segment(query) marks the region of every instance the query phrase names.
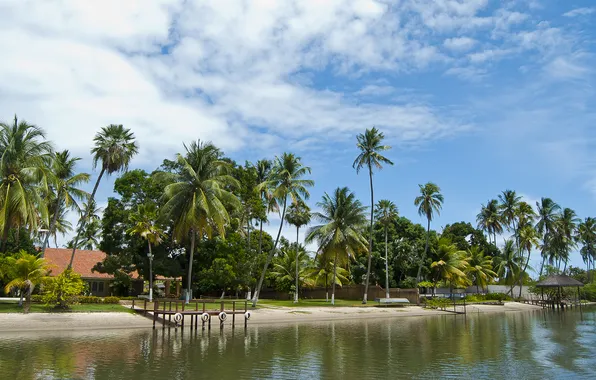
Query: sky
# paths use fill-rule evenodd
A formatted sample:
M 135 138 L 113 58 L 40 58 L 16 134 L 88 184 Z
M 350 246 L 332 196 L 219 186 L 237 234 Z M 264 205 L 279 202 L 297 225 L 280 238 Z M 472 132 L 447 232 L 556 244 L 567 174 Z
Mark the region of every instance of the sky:
M 312 171 L 311 207 L 338 186 L 349 186 L 366 205 L 370 200 L 367 174 L 356 174 L 351 165 L 357 155 L 356 135 L 376 125 L 393 148 L 386 154 L 396 164 L 374 174 L 376 199 L 386 198 L 395 202 L 403 216 L 422 223 L 413 202 L 420 184 L 432 181 L 440 186 L 445 198 L 443 210 L 433 223 L 435 229 L 460 220 L 474 223 L 480 206 L 506 189 L 514 189 L 533 204 L 542 197 L 551 197 L 563 207 L 573 208 L 581 218 L 596 216 L 596 63 L 596 3 L 591 0 L 498 0 L 154 0 L 150 1 L 0 0 L 0 120 L 9 121 L 16 115 L 43 128 L 58 149 L 68 149 L 81 158 L 80 170 L 92 171 L 90 151 L 94 134 L 108 123 L 122 124 L 134 132 L 141 150 L 130 167 L 151 170 L 183 149 L 183 141 L 210 140 L 239 162 L 270 158 L 287 151 L 296 153 Z M 104 206 L 112 193 L 113 177 L 100 184 L 97 203 Z M 268 231 L 274 232 L 280 220 L 272 216 Z M 584 265 L 576 252 L 570 261 L 576 266 Z M 294 237 L 294 230 L 285 227 L 284 235 Z

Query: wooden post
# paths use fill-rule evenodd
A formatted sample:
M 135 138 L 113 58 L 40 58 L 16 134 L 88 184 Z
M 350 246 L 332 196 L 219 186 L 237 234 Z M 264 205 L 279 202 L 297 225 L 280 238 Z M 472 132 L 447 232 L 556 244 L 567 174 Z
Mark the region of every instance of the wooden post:
M 235 316 L 236 306 L 235 308 L 236 301 L 231 302 L 233 303 L 232 320 L 232 328 L 236 327 L 235 326 Z
M 205 313 L 206 309 L 206 305 L 204 301 L 203 303 L 202 312 Z M 205 327 L 205 321 L 202 320 L 202 328 L 204 331 Z
M 185 304 L 183 301 L 182 306 L 182 326 L 181 324 L 182 329 L 184 328 L 185 314 L 184 316 Z
M 172 311 L 172 303 L 173 302 L 169 301 L 169 311 Z M 168 317 L 168 322 L 171 323 L 171 314 L 169 314 Z
M 153 329 L 155 329 L 155 328 L 157 317 L 158 303 L 154 303 L 154 307 L 153 324 Z
M 198 326 L 198 321 L 197 319 L 199 315 L 198 314 L 198 300 L 195 304 L 195 311 L 196 313 L 195 318 L 194 329 L 196 330 Z
M 135 298 L 134 300 L 133 298 L 132 303 L 131 309 L 133 309 L 134 311 L 135 305 Z

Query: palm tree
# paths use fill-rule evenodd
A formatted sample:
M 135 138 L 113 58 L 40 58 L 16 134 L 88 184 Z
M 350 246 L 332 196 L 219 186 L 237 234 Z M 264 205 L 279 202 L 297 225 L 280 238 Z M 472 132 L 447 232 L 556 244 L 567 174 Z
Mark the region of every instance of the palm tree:
M 306 243 L 317 241 L 319 247 L 318 252 L 333 260 L 332 295 L 331 302 L 334 306 L 338 260 L 344 262 L 360 253 L 366 251 L 367 242 L 362 233 L 366 224 L 366 208 L 346 186 L 335 190 L 332 196 L 325 193 L 321 202 L 316 205 L 323 210 L 312 215 L 322 224 L 311 227 L 307 234 Z
M 435 255 L 436 259 L 431 263 L 430 268 L 433 273 L 433 288 L 436 288 L 437 283 L 441 280 L 449 283 L 451 288 L 455 285 L 457 287 L 468 285 L 469 281 L 466 275 L 469 265 L 469 258 L 465 251 L 458 250 L 456 246 L 448 239 L 444 237 L 441 237 L 438 242 L 438 248 Z
M 323 285 L 325 288 L 326 298 L 326 302 L 329 302 L 328 289 L 329 284 L 334 281 L 336 285 L 341 286 L 349 281 L 348 277 L 349 275 L 348 271 L 340 265 L 335 267 L 336 271 L 334 274 L 334 262 L 329 256 L 322 253 L 317 255 L 314 260 L 315 264 L 310 273 L 310 277 L 313 278 L 315 285 Z
M 473 245 L 468 252 L 468 260 L 469 268 L 468 266 L 467 271 L 477 288 L 477 293 L 479 293 L 479 287 L 485 288 L 489 282 L 498 275 L 493 270 L 493 259 L 489 256 L 485 255 L 484 251 Z
M 494 244 L 497 245 L 497 241 L 496 237 L 497 233 L 500 234 L 503 232 L 503 228 L 501 219 L 501 215 L 499 211 L 499 206 L 498 201 L 493 199 L 488 202 L 486 206 L 482 204 L 481 212 L 477 216 L 478 228 L 487 232 L 489 237 L 489 243 L 492 234 Z
M 55 198 L 53 204 L 52 219 L 44 239 L 41 252 L 41 257 L 43 257 L 51 235 L 56 236 L 56 226 L 59 218 L 67 209 L 72 208 L 79 211 L 79 207 L 76 201 L 81 201 L 89 198 L 89 194 L 78 188 L 78 186 L 89 181 L 90 175 L 86 173 L 75 173 L 75 165 L 81 159 L 77 157 L 71 158 L 68 149 L 54 154 L 52 158 L 50 179 L 52 187 L 55 192 Z
M 513 288 L 515 284 L 515 280 L 521 268 L 521 257 L 516 253 L 515 243 L 511 240 L 506 240 L 500 255 L 497 260 L 495 268 L 496 272 L 500 279 L 503 279 L 506 284 L 510 284 L 511 287 L 509 292 L 513 295 Z
M 23 312 L 28 313 L 30 306 L 31 294 L 35 287 L 40 284 L 48 277 L 48 266 L 43 258 L 39 258 L 24 251 L 20 251 L 15 257 L 8 257 L 7 261 L 10 268 L 11 281 L 5 285 L 5 292 L 9 293 L 12 289 L 16 288 L 21 291 L 21 298 L 18 305 L 22 305 L 23 293 L 26 293 L 26 300 Z
M 596 219 L 589 217 L 579 224 L 578 229 L 578 241 L 581 243 L 582 247 L 580 251 L 582 258 L 586 264 L 587 274 L 587 279 L 590 283 L 590 264 L 592 261 L 592 269 L 593 267 L 593 263 L 596 256 Z
M 424 255 L 419 264 L 417 276 L 417 283 L 420 282 L 421 271 L 424 261 L 428 255 L 430 232 L 430 225 L 435 213 L 439 216 L 444 201 L 444 197 L 440 192 L 440 187 L 432 182 L 429 182 L 424 185 L 419 185 L 420 191 L 420 195 L 414 199 L 414 205 L 418 207 L 418 215 L 427 217 L 427 232 Z
M 362 168 L 367 168 L 369 175 L 371 201 L 370 206 L 370 222 L 369 239 L 368 260 L 364 294 L 363 299 L 363 304 L 367 304 L 367 298 L 371 267 L 371 260 L 373 247 L 374 207 L 373 169 L 374 168 L 380 170 L 383 168 L 382 164 L 393 165 L 393 162 L 381 154 L 381 153 L 390 149 L 391 147 L 387 145 L 382 145 L 384 138 L 384 134 L 375 127 L 371 129 L 366 129 L 365 133 L 357 135 L 357 146 L 360 152 L 353 164 L 353 166 L 358 174 Z
M 31 231 L 36 231 L 40 221 L 47 224 L 48 215 L 47 204 L 40 194 L 47 194 L 47 166 L 52 148 L 51 144 L 45 140 L 45 134 L 42 129 L 23 121 L 18 121 L 16 115 L 12 124 L 0 123 L 0 228 L 2 232 L 2 251 L 5 251 L 9 230 L 13 227 L 26 227 Z
M 73 230 L 72 223 L 68 219 L 68 211 L 63 205 L 58 211 L 58 215 L 55 221 L 55 225 L 54 226 L 53 231 L 47 233 L 54 239 L 54 244 L 57 249 L 58 247 L 57 238 L 58 234 L 63 236 Z
M 555 229 L 555 224 L 558 217 L 558 213 L 560 212 L 560 206 L 551 199 L 542 197 L 540 202 L 536 202 L 538 213 L 538 221 L 535 227 L 541 236 L 543 242 L 542 247 L 541 256 L 543 258 L 540 271 L 540 276 L 542 276 L 545 261 L 549 256 L 552 249 L 551 244 L 552 235 Z
M 380 200 L 377 204 L 375 210 L 376 218 L 379 222 L 384 228 L 385 236 L 385 272 L 386 282 L 385 286 L 386 290 L 386 298 L 390 298 L 389 289 L 388 259 L 388 227 L 394 222 L 398 215 L 398 210 L 395 204 L 389 200 Z
M 132 158 L 138 153 L 138 147 L 134 135 L 130 130 L 125 128 L 121 125 L 111 124 L 101 129 L 102 130 L 95 135 L 94 140 L 95 147 L 91 150 L 93 157 L 93 162 L 94 168 L 101 164 L 101 169 L 88 202 L 90 204 L 95 200 L 95 196 L 100 182 L 104 174 L 110 175 L 119 172 L 126 171 Z M 81 220 L 77 234 L 73 242 L 73 248 L 70 262 L 68 268 L 72 268 L 72 266 L 80 235 L 84 230 L 89 214 L 86 214 Z
M 500 202 L 499 207 L 501 216 L 501 220 L 505 223 L 508 229 L 514 233 L 516 233 L 517 229 L 516 225 L 517 213 L 522 197 L 517 195 L 517 193 L 513 190 L 505 190 L 498 197 Z
M 559 270 L 560 268 L 561 261 L 565 263 L 563 271 L 565 273 L 569 259 L 570 251 L 576 247 L 578 225 L 581 221 L 577 216 L 576 212 L 569 208 L 565 208 L 558 219 L 556 225 L 556 234 L 561 236 L 556 240 L 559 242 L 558 249 L 558 264 L 557 266 Z
M 285 218 L 288 196 L 295 203 L 302 199 L 308 199 L 310 194 L 306 188 L 314 185 L 314 181 L 302 178 L 311 172 L 310 167 L 303 166 L 300 158 L 291 153 L 285 153 L 280 157 L 276 157 L 274 165 L 269 179 L 258 186 L 259 190 L 268 189 L 271 193 L 271 198 L 276 200 L 277 204 L 282 203 L 281 219 L 276 239 L 274 245 L 267 258 L 253 297 L 253 307 L 256 307 L 259 295 L 266 273 L 267 269 L 276 250 L 281 234 Z
M 180 169 L 176 177 L 176 182 L 169 184 L 164 191 L 166 202 L 162 210 L 165 220 L 174 223 L 173 236 L 181 242 L 190 236 L 190 243 L 186 299 L 186 304 L 191 300 L 192 274 L 196 236 L 210 238 L 215 227 L 220 236 L 225 237 L 225 227 L 230 221 L 229 210 L 239 209 L 241 205 L 229 188 L 239 186 L 238 181 L 230 175 L 231 165 L 221 159 L 222 152 L 210 142 L 205 143 L 198 140 L 185 147 L 186 155 L 177 154 L 177 163 Z
M 308 266 L 309 260 L 309 256 L 303 245 L 296 244 L 297 249 L 293 249 L 292 245 L 288 244 L 288 246 L 281 249 L 280 255 L 274 258 L 272 262 L 272 270 L 269 274 L 275 277 L 277 281 L 284 281 L 297 284 L 294 292 L 298 291 L 300 282 L 306 283 L 306 285 L 309 285 L 309 275 L 311 270 Z M 296 272 L 294 268 L 297 268 L 296 262 L 301 262 L 300 271 Z
M 520 272 L 519 279 L 519 283 L 520 289 L 519 296 L 521 299 L 521 294 L 523 282 L 523 279 L 526 273 L 529 263 L 532 249 L 539 246 L 539 241 L 538 234 L 536 230 L 533 226 L 529 225 L 525 225 L 519 229 L 518 240 L 519 247 L 520 253 L 520 258 L 524 259 L 523 258 L 523 251 L 527 252 L 527 257 L 524 265 Z
M 311 216 L 309 207 L 302 201 L 300 199 L 297 203 L 292 203 L 288 209 L 287 218 L 286 216 L 287 223 L 296 227 L 296 250 L 300 249 L 299 240 L 299 228 L 306 225 L 310 222 Z M 296 283 L 296 290 L 294 296 L 294 303 L 298 303 L 299 282 L 298 284 L 299 277 L 298 275 L 299 269 L 299 265 L 298 254 L 295 255 L 296 259 L 295 267 L 296 277 L 295 275 Z
M 148 245 L 149 271 L 149 301 L 152 302 L 153 298 L 153 286 L 152 263 L 153 258 L 152 247 L 160 244 L 164 236 L 163 230 L 156 225 L 156 222 L 158 214 L 155 204 L 151 203 L 147 204 L 138 205 L 136 212 L 130 215 L 130 221 L 134 224 L 127 232 L 131 235 L 136 235 L 146 240 Z

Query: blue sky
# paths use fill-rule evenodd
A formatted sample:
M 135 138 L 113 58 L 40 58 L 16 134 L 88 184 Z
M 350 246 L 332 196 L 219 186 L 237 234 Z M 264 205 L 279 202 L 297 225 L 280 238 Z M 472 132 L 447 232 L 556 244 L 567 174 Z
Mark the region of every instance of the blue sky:
M 77 1 L 47 1 L 39 4 L 10 0 L 0 3 L 0 46 L 4 55 L 0 63 L 0 111 L 4 120 L 15 114 L 43 127 L 59 149 L 67 148 L 84 158 L 82 168 L 90 170 L 89 150 L 94 133 L 108 123 L 122 123 L 136 133 L 142 151 L 132 166 L 150 169 L 182 149 L 182 142 L 198 138 L 213 141 L 238 161 L 271 157 L 284 151 L 295 151 L 313 170 L 312 204 L 337 186 L 350 186 L 365 203 L 369 196 L 367 179 L 350 168 L 356 154 L 355 135 L 375 125 L 383 131 L 393 149 L 387 155 L 397 163 L 374 176 L 377 198 L 389 198 L 397 204 L 402 215 L 420 222 L 413 204 L 420 183 L 433 181 L 440 185 L 445 196 L 444 211 L 434 224 L 435 228 L 460 220 L 474 222 L 481 203 L 497 196 L 504 189 L 515 189 L 533 203 L 543 195 L 577 211 L 579 217 L 596 216 L 596 161 L 593 156 L 596 135 L 595 76 L 596 4 L 592 1 L 401 0 L 207 1 L 105 1 L 95 4 Z M 103 203 L 112 191 L 110 181 L 102 184 L 98 200 Z M 578 254 L 572 264 L 582 265 Z M 267 229 L 275 230 L 275 220 Z

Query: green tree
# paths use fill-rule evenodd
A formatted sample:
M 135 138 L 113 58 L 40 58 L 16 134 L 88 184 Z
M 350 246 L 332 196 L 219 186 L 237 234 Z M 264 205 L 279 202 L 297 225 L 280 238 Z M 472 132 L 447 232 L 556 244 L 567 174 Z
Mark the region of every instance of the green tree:
M 152 265 L 153 257 L 152 246 L 158 245 L 162 242 L 164 234 L 163 230 L 156 224 L 158 215 L 157 209 L 154 203 L 145 204 L 139 205 L 136 212 L 130 215 L 130 220 L 133 225 L 127 232 L 132 235 L 137 235 L 147 241 L 148 247 L 149 269 L 149 301 L 153 302 L 153 276 Z
M 515 234 L 516 234 L 517 228 L 516 222 L 517 218 L 517 211 L 519 208 L 522 197 L 517 195 L 517 193 L 513 190 L 505 190 L 499 196 L 499 202 L 500 216 L 502 221 L 506 226 L 508 230 Z
M 522 258 L 517 254 L 515 244 L 512 240 L 506 240 L 500 255 L 496 259 L 496 272 L 499 277 L 505 284 L 509 284 L 511 287 L 510 292 L 513 296 L 513 288 L 517 277 L 520 272 L 522 263 Z
M 377 221 L 383 226 L 385 238 L 385 282 L 386 298 L 390 298 L 389 291 L 389 276 L 388 261 L 389 263 L 388 254 L 388 229 L 390 225 L 394 222 L 398 215 L 398 211 L 397 207 L 394 203 L 389 200 L 380 200 L 377 204 L 375 208 L 375 212 Z
M 85 284 L 80 275 L 68 268 L 58 276 L 49 278 L 44 283 L 44 291 L 43 300 L 46 305 L 56 308 L 66 309 L 76 301 L 76 296 L 82 294 L 85 289 Z
M 299 237 L 299 231 L 300 227 L 308 225 L 310 222 L 311 216 L 310 209 L 303 201 L 299 200 L 298 202 L 292 203 L 288 209 L 287 218 L 286 216 L 287 223 L 296 227 L 296 251 L 300 250 Z M 295 255 L 295 274 L 296 290 L 294 296 L 294 303 L 298 303 L 299 287 L 299 264 L 300 262 L 299 258 L 300 256 L 297 251 Z
M 64 219 L 66 210 L 71 209 L 80 210 L 77 201 L 87 200 L 90 194 L 78 188 L 81 184 L 87 183 L 90 179 L 90 175 L 86 173 L 75 173 L 75 167 L 80 158 L 76 157 L 71 157 L 68 150 L 55 153 L 52 158 L 50 176 L 49 175 L 54 200 L 51 215 L 51 221 L 44 239 L 42 247 L 42 258 L 51 236 L 56 238 L 57 232 L 63 233 L 67 232 L 68 222 Z M 59 224 L 59 218 L 61 219 Z
M 28 227 L 29 231 L 37 231 L 40 221 L 47 224 L 48 215 L 47 204 L 40 194 L 47 194 L 47 165 L 53 145 L 46 141 L 44 131 L 36 126 L 29 124 L 25 121 L 18 121 L 16 115 L 12 124 L 0 123 L 0 228 L 2 232 L 2 251 L 6 252 L 9 230 L 13 228 Z
M 315 257 L 313 269 L 312 267 L 309 275 L 312 279 L 314 285 L 320 285 L 324 286 L 326 295 L 326 302 L 330 301 L 329 300 L 328 290 L 329 284 L 333 282 L 340 287 L 349 282 L 349 272 L 340 266 L 336 266 L 334 271 L 334 261 L 330 259 L 328 255 L 320 254 Z
M 138 147 L 134 135 L 130 130 L 125 128 L 121 125 L 110 124 L 110 125 L 101 129 L 94 138 L 94 146 L 91 151 L 93 158 L 94 169 L 100 164 L 101 169 L 87 204 L 91 204 L 94 202 L 96 193 L 100 182 L 104 174 L 110 175 L 117 172 L 126 171 L 132 158 L 138 153 Z M 68 267 L 71 268 L 73 263 L 80 236 L 84 231 L 90 215 L 87 214 L 81 218 L 77 234 L 73 241 L 71 259 Z
M 419 185 L 420 191 L 420 195 L 414 199 L 414 205 L 418 207 L 418 214 L 427 218 L 427 234 L 424 253 L 423 257 L 421 258 L 416 279 L 416 283 L 420 282 L 420 277 L 422 268 L 424 261 L 428 255 L 430 232 L 430 225 L 435 213 L 439 215 L 444 201 L 444 197 L 440 192 L 440 187 L 432 182 L 429 182 L 424 185 Z
M 176 177 L 176 182 L 166 186 L 164 195 L 167 201 L 162 210 L 165 220 L 173 222 L 173 233 L 177 240 L 186 240 L 190 235 L 190 249 L 188 253 L 188 273 L 186 295 L 186 304 L 192 298 L 192 267 L 194 255 L 196 236 L 211 238 L 214 228 L 223 239 L 225 235 L 225 227 L 230 221 L 229 210 L 234 210 L 240 208 L 240 202 L 229 189 L 239 185 L 237 180 L 230 175 L 231 165 L 221 159 L 222 152 L 211 143 L 205 143 L 200 141 L 191 143 L 187 148 L 185 144 L 186 156 L 178 154 L 176 159 L 180 169 Z
M 553 257 L 551 252 L 552 250 L 552 240 L 556 222 L 560 211 L 560 206 L 551 199 L 542 197 L 540 202 L 536 202 L 538 213 L 538 220 L 535 227 L 541 236 L 542 242 L 541 256 L 543 258 L 540 271 L 540 276 L 542 276 L 543 269 L 545 261 L 551 257 Z
M 355 168 L 358 174 L 362 168 L 368 169 L 371 201 L 370 206 L 370 222 L 369 239 L 368 260 L 365 284 L 365 289 L 363 297 L 363 304 L 367 304 L 368 291 L 371 267 L 371 263 L 374 235 L 373 237 L 374 217 L 374 204 L 373 169 L 381 170 L 384 164 L 393 165 L 392 161 L 381 154 L 392 148 L 387 145 L 383 145 L 384 134 L 375 127 L 371 129 L 366 129 L 365 133 L 357 135 L 357 146 L 360 152 L 353 164 L 353 168 Z
M 527 252 L 527 257 L 520 272 L 520 276 L 519 282 L 520 288 L 519 297 L 521 297 L 521 293 L 523 282 L 529 263 L 532 249 L 539 246 L 539 241 L 538 234 L 534 227 L 530 225 L 524 225 L 519 230 L 519 235 L 518 240 L 519 244 L 520 256 L 523 261 L 523 252 Z
M 443 237 L 439 239 L 437 250 L 434 255 L 435 260 L 431 263 L 430 267 L 433 278 L 433 287 L 434 289 L 439 281 L 444 281 L 449 284 L 451 288 L 456 287 L 456 288 L 466 286 L 471 283 L 466 276 L 469 266 L 469 262 L 470 258 L 465 251 L 458 250 L 454 243 Z
M 594 259 L 596 259 L 596 218 L 588 217 L 578 225 L 578 240 L 581 245 L 580 253 L 586 266 L 587 281 L 590 282 L 590 268 L 594 269 Z
M 472 247 L 468 252 L 468 264 L 467 273 L 471 278 L 472 283 L 476 285 L 477 289 L 477 293 L 480 293 L 479 288 L 486 288 L 489 282 L 493 280 L 497 275 L 493 270 L 493 259 L 490 257 L 485 255 L 483 251 L 476 247 Z
M 564 263 L 563 273 L 566 271 L 570 253 L 572 249 L 576 248 L 577 236 L 577 231 L 578 225 L 581 221 L 577 216 L 576 212 L 569 208 L 565 208 L 557 220 L 555 230 L 555 248 L 557 264 L 557 268 L 560 270 L 561 263 Z
M 499 206 L 498 201 L 493 199 L 488 202 L 486 206 L 483 204 L 481 210 L 477 217 L 478 228 L 482 230 L 486 231 L 489 237 L 489 241 L 492 234 L 494 244 L 497 245 L 496 235 L 502 233 L 503 229 L 501 217 L 499 210 Z
M 28 313 L 30 307 L 31 295 L 35 287 L 47 279 L 48 273 L 48 266 L 44 259 L 28 253 L 21 251 L 16 255 L 7 258 L 7 263 L 10 269 L 9 274 L 10 281 L 5 286 L 5 292 L 8 293 L 15 288 L 20 290 L 21 296 L 19 303 L 22 306 L 23 296 L 25 293 L 25 299 L 24 312 Z
M 334 304 L 338 261 L 346 262 L 358 254 L 367 250 L 367 242 L 362 233 L 366 224 L 366 208 L 347 187 L 336 189 L 332 196 L 325 193 L 321 202 L 316 203 L 323 211 L 314 213 L 313 217 L 321 223 L 309 229 L 306 240 L 308 243 L 316 241 L 319 246 L 318 253 L 329 258 L 333 258 L 332 296 L 331 303 Z
M 304 246 L 294 243 L 292 244 L 282 244 L 279 255 L 274 258 L 272 262 L 272 269 L 269 275 L 274 279 L 278 289 L 285 291 L 293 291 L 295 294 L 299 292 L 300 284 L 309 285 L 311 269 L 311 260 Z M 295 265 L 298 261 L 299 265 Z M 299 267 L 299 271 L 295 270 Z M 295 304 L 297 297 L 295 296 Z
M 300 158 L 291 153 L 285 153 L 280 157 L 276 157 L 274 165 L 269 179 L 259 185 L 258 189 L 270 192 L 271 198 L 282 204 L 281 219 L 276 239 L 274 245 L 267 258 L 253 297 L 253 308 L 257 304 L 260 291 L 269 265 L 277 249 L 283 226 L 286 215 L 287 201 L 289 197 L 295 203 L 302 199 L 308 199 L 310 194 L 306 188 L 314 186 L 314 181 L 302 178 L 311 172 L 310 167 L 303 166 Z

